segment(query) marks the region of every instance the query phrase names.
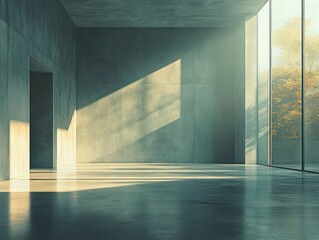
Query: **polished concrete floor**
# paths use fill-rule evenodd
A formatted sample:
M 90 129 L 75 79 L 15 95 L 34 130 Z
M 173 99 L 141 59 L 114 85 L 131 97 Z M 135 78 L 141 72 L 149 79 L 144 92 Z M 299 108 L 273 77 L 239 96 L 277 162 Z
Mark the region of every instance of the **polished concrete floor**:
M 314 240 L 319 239 L 319 175 L 259 166 L 190 164 L 79 164 L 54 171 L 42 170 L 32 171 L 30 180 L 19 179 L 0 182 L 0 239 L 29 239 L 36 240 L 84 239 L 88 240 L 101 239 L 161 239 L 186 240 L 213 239 L 240 240 L 287 239 Z
M 296 170 L 300 170 L 302 169 L 301 162 L 300 163 L 290 164 L 277 164 L 273 163 L 273 166 L 278 167 L 290 169 Z M 319 163 L 307 163 L 306 161 L 305 166 L 305 171 L 313 172 L 318 173 L 319 173 Z

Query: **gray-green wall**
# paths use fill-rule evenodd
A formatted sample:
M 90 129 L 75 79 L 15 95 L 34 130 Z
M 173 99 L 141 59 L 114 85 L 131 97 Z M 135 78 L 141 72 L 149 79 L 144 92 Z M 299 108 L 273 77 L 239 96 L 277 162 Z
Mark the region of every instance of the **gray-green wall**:
M 76 35 L 74 26 L 59 1 L 51 0 L 0 0 L 0 7 L 0 179 L 6 179 L 29 175 L 29 85 L 30 57 L 35 59 L 50 70 L 53 74 L 53 115 L 54 139 L 53 143 L 54 167 L 75 162 L 75 88 L 75 39 Z
M 244 23 L 240 23 L 236 29 L 78 29 L 77 34 L 77 162 L 155 162 L 242 163 L 244 159 L 244 143 L 245 139 L 244 126 Z

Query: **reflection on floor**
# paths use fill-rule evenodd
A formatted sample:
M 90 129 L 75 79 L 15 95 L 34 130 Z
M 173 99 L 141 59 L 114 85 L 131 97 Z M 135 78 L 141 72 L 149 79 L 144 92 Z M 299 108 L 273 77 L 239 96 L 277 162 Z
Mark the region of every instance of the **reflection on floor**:
M 319 162 L 317 163 L 307 163 L 306 161 L 305 166 L 305 170 L 307 171 L 311 171 L 319 173 Z
M 294 239 L 317 239 L 319 232 L 319 206 L 318 202 L 319 190 L 319 175 L 259 166 L 191 164 L 81 164 L 76 166 L 66 167 L 57 171 L 32 171 L 30 180 L 17 179 L 10 181 L 0 182 L 0 239 L 123 239 L 225 239 L 229 240 Z
M 301 170 L 302 168 L 302 166 L 301 161 L 300 163 L 290 164 L 278 164 L 274 163 L 273 166 L 277 167 L 288 168 L 286 169 Z M 305 171 L 307 171 L 319 173 L 319 163 L 307 163 L 306 161 L 305 166 Z

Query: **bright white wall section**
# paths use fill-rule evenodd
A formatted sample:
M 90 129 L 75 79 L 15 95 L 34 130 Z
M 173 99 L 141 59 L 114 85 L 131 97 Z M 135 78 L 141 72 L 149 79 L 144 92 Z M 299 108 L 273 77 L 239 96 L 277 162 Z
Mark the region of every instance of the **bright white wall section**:
M 255 16 L 250 19 L 246 21 L 246 27 L 245 31 L 246 36 L 245 51 L 245 75 L 246 79 L 245 92 L 245 140 L 246 138 L 245 147 L 245 162 L 249 164 L 254 164 L 257 160 L 257 66 L 257 16 Z

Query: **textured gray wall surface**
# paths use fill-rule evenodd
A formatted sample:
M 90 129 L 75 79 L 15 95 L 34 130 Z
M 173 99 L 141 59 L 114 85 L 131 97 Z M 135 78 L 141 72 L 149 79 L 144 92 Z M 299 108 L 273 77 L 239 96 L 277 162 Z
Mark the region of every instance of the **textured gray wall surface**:
M 76 33 L 73 25 L 59 1 L 43 0 L 2 0 L 0 4 L 0 61 L 5 63 L 0 65 L 1 100 L 0 147 L 0 179 L 14 178 L 29 174 L 29 95 L 29 85 L 30 57 L 38 61 L 53 73 L 53 84 L 54 92 L 53 101 L 54 107 L 53 111 L 54 115 L 54 163 L 55 167 L 75 161 L 75 106 L 76 102 L 75 85 L 75 41 Z
M 6 5 L 5 4 L 6 0 L 0 0 L 0 18 L 5 18 L 6 12 Z
M 9 139 L 8 137 L 9 135 L 8 112 L 8 100 L 7 102 L 8 97 L 7 67 L 7 57 L 8 59 L 7 51 L 8 53 L 7 44 L 7 26 L 4 22 L 0 20 L 0 79 L 0 179 L 7 179 L 9 176 L 9 160 L 8 162 L 9 154 L 9 147 L 8 149 L 9 143 L 8 144 Z
M 236 27 L 234 31 L 235 36 L 234 39 L 235 45 L 234 52 L 235 50 L 234 57 L 235 66 L 234 70 L 235 84 L 234 83 L 235 89 L 234 95 L 235 99 L 235 137 L 235 163 L 244 164 L 245 162 L 245 46 L 245 29 L 245 23 L 243 22 Z
M 38 168 L 53 168 L 53 78 L 52 74 L 48 73 L 39 73 L 31 71 L 30 76 L 30 165 L 31 169 Z
M 77 162 L 168 162 L 235 163 L 235 128 L 239 128 L 235 123 L 235 115 L 244 103 L 244 95 L 235 93 L 234 86 L 243 83 L 244 76 L 242 66 L 235 66 L 235 55 L 244 53 L 236 48 L 244 48 L 243 36 L 244 27 L 232 29 L 92 29 L 84 28 L 78 29 L 77 38 Z M 234 104 L 242 100 L 242 105 Z M 239 60 L 245 56 L 238 56 Z

